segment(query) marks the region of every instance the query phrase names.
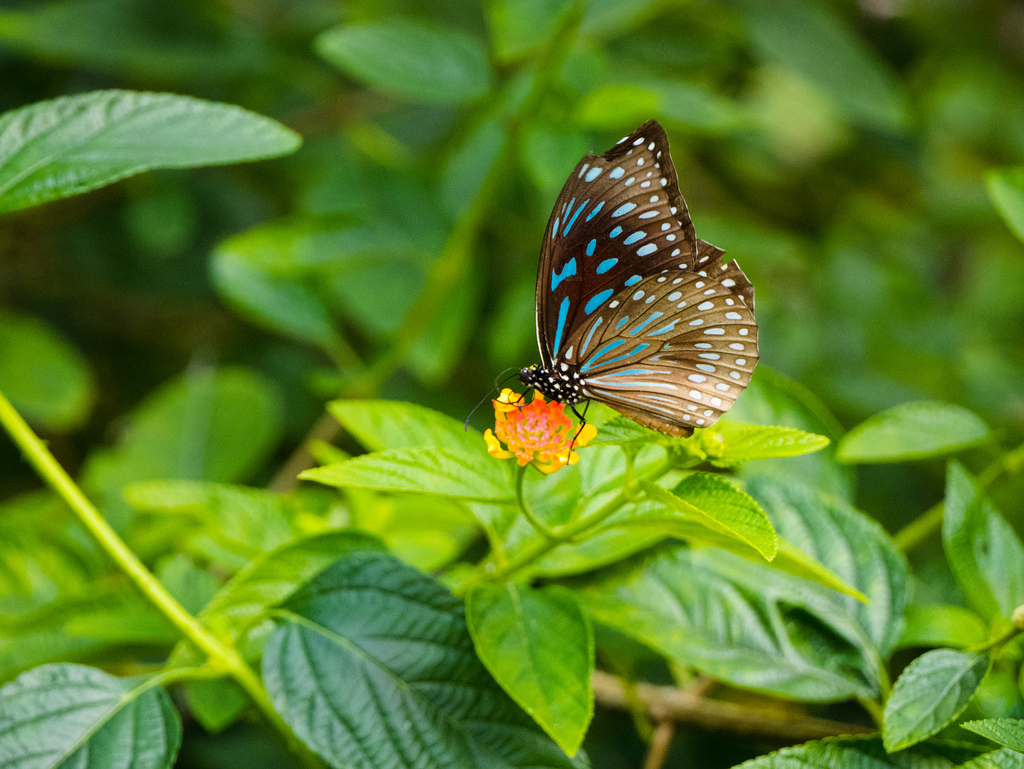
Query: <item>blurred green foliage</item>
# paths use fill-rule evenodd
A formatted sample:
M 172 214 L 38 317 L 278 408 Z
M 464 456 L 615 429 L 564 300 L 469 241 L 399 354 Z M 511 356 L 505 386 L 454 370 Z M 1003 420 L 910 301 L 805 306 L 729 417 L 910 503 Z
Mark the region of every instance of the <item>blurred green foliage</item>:
M 294 539 L 358 520 L 404 559 L 424 569 L 440 568 L 473 542 L 474 527 L 462 508 L 439 500 L 430 509 L 349 494 L 343 511 L 330 496 L 306 489 L 254 519 L 230 483 L 270 484 L 335 395 L 401 398 L 463 419 L 503 369 L 535 361 L 534 280 L 543 226 L 566 175 L 585 151 L 602 151 L 649 117 L 664 123 L 697 234 L 735 256 L 757 289 L 762 371 L 735 408 L 737 420 L 794 427 L 830 436 L 833 447 L 799 459 L 760 459 L 760 475 L 791 474 L 853 502 L 896 532 L 944 497 L 944 466 L 936 459 L 889 465 L 954 443 L 971 471 L 981 471 L 1024 434 L 1024 13 L 1017 3 L 802 0 L 705 2 L 699 0 L 253 1 L 50 0 L 7 4 L 0 11 L 0 112 L 100 89 L 171 92 L 234 105 L 277 119 L 303 137 L 303 147 L 285 158 L 223 168 L 158 170 L 281 154 L 295 143 L 283 132 L 249 155 L 228 120 L 205 161 L 186 140 L 127 168 L 49 193 L 8 186 L 0 226 L 0 386 L 169 588 L 197 612 L 220 580 L 254 557 Z M 50 498 L 30 493 L 37 481 L 9 442 L 0 443 L 0 680 L 49 658 L 33 648 L 89 659 L 114 640 L 157 655 L 176 639 L 158 616 L 121 583 L 111 584 L 105 561 Z M 933 536 L 912 554 L 929 620 L 911 628 L 922 639 L 942 621 L 966 637 L 956 585 Z M 880 432 L 906 430 L 906 412 L 886 411 L 842 440 L 844 428 L 910 401 L 943 401 L 970 423 L 953 438 L 947 413 L 923 442 L 874 452 Z M 617 558 L 654 541 L 613 530 L 591 553 L 584 544 L 543 561 L 550 575 Z M 235 730 L 207 749 L 186 751 L 187 766 L 255 766 Z M 671 759 L 725 767 L 766 748 L 754 741 L 719 761 L 698 740 L 682 739 Z M 1013 527 L 1022 530 L 1024 483 L 1012 473 L 990 493 Z M 595 767 L 639 762 L 633 734 L 596 741 Z M 1004 670 L 1008 694 L 978 699 L 976 719 L 1022 711 L 1019 687 Z M 21 210 L 14 209 L 149 168 L 157 169 L 85 195 Z M 320 445 L 318 458 L 331 462 L 360 445 L 346 437 L 340 449 Z M 508 526 L 492 511 L 491 539 Z M 872 463 L 856 474 L 836 459 Z M 664 569 L 693 569 L 685 557 Z M 55 140 L 46 152 L 72 152 Z M 93 579 L 111 588 L 93 595 Z

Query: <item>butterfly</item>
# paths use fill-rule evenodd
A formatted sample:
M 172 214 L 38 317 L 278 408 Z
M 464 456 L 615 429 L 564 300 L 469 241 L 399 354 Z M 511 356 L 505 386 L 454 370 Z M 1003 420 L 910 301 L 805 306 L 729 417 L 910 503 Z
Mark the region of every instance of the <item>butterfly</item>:
M 714 423 L 732 404 L 748 383 L 758 358 L 753 286 L 734 261 L 723 263 L 723 250 L 696 238 L 670 155 L 667 136 L 658 121 L 650 120 L 601 156 L 587 154 L 571 173 L 554 206 L 542 245 L 536 292 L 536 326 L 542 364 L 525 367 L 519 373 L 520 382 L 573 409 L 582 400 L 602 402 L 646 427 L 681 437 Z

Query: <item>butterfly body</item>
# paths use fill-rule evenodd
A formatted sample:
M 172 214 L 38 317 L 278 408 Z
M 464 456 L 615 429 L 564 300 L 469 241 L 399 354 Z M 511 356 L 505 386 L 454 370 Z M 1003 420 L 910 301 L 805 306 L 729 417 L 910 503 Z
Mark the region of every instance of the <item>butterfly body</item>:
M 602 156 L 587 155 L 573 170 L 556 203 L 545 233 L 537 285 L 537 331 L 542 363 L 520 370 L 520 380 L 549 398 L 571 406 L 585 399 L 603 402 L 641 424 L 671 435 L 685 435 L 714 423 L 746 386 L 757 360 L 757 326 L 753 316 L 753 287 L 735 262 L 723 263 L 723 251 L 697 238 L 679 189 L 665 134 L 658 122 L 649 121 Z

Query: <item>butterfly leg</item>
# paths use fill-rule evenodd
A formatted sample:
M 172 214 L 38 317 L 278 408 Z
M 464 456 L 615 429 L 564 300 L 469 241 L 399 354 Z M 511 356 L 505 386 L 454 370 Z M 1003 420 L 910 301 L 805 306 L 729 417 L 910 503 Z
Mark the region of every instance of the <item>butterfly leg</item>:
M 571 456 L 575 443 L 576 438 L 587 424 L 586 415 L 589 408 L 590 402 L 588 399 L 581 415 L 574 404 L 570 404 L 570 408 L 573 414 L 580 420 L 580 424 L 573 437 L 568 452 L 568 456 Z

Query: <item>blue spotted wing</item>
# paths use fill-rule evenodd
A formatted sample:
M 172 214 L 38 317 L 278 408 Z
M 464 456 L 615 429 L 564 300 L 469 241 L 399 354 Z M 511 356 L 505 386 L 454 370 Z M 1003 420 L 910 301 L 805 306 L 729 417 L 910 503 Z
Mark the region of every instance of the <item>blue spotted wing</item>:
M 723 251 L 697 239 L 679 188 L 665 133 L 657 122 L 649 121 L 602 156 L 587 155 L 572 172 L 554 208 L 543 245 L 537 287 L 537 329 L 544 369 L 556 377 L 578 377 L 581 396 L 605 403 L 642 424 L 677 436 L 714 423 L 747 385 L 757 359 L 757 326 L 753 316 L 753 288 L 735 262 L 722 263 Z

